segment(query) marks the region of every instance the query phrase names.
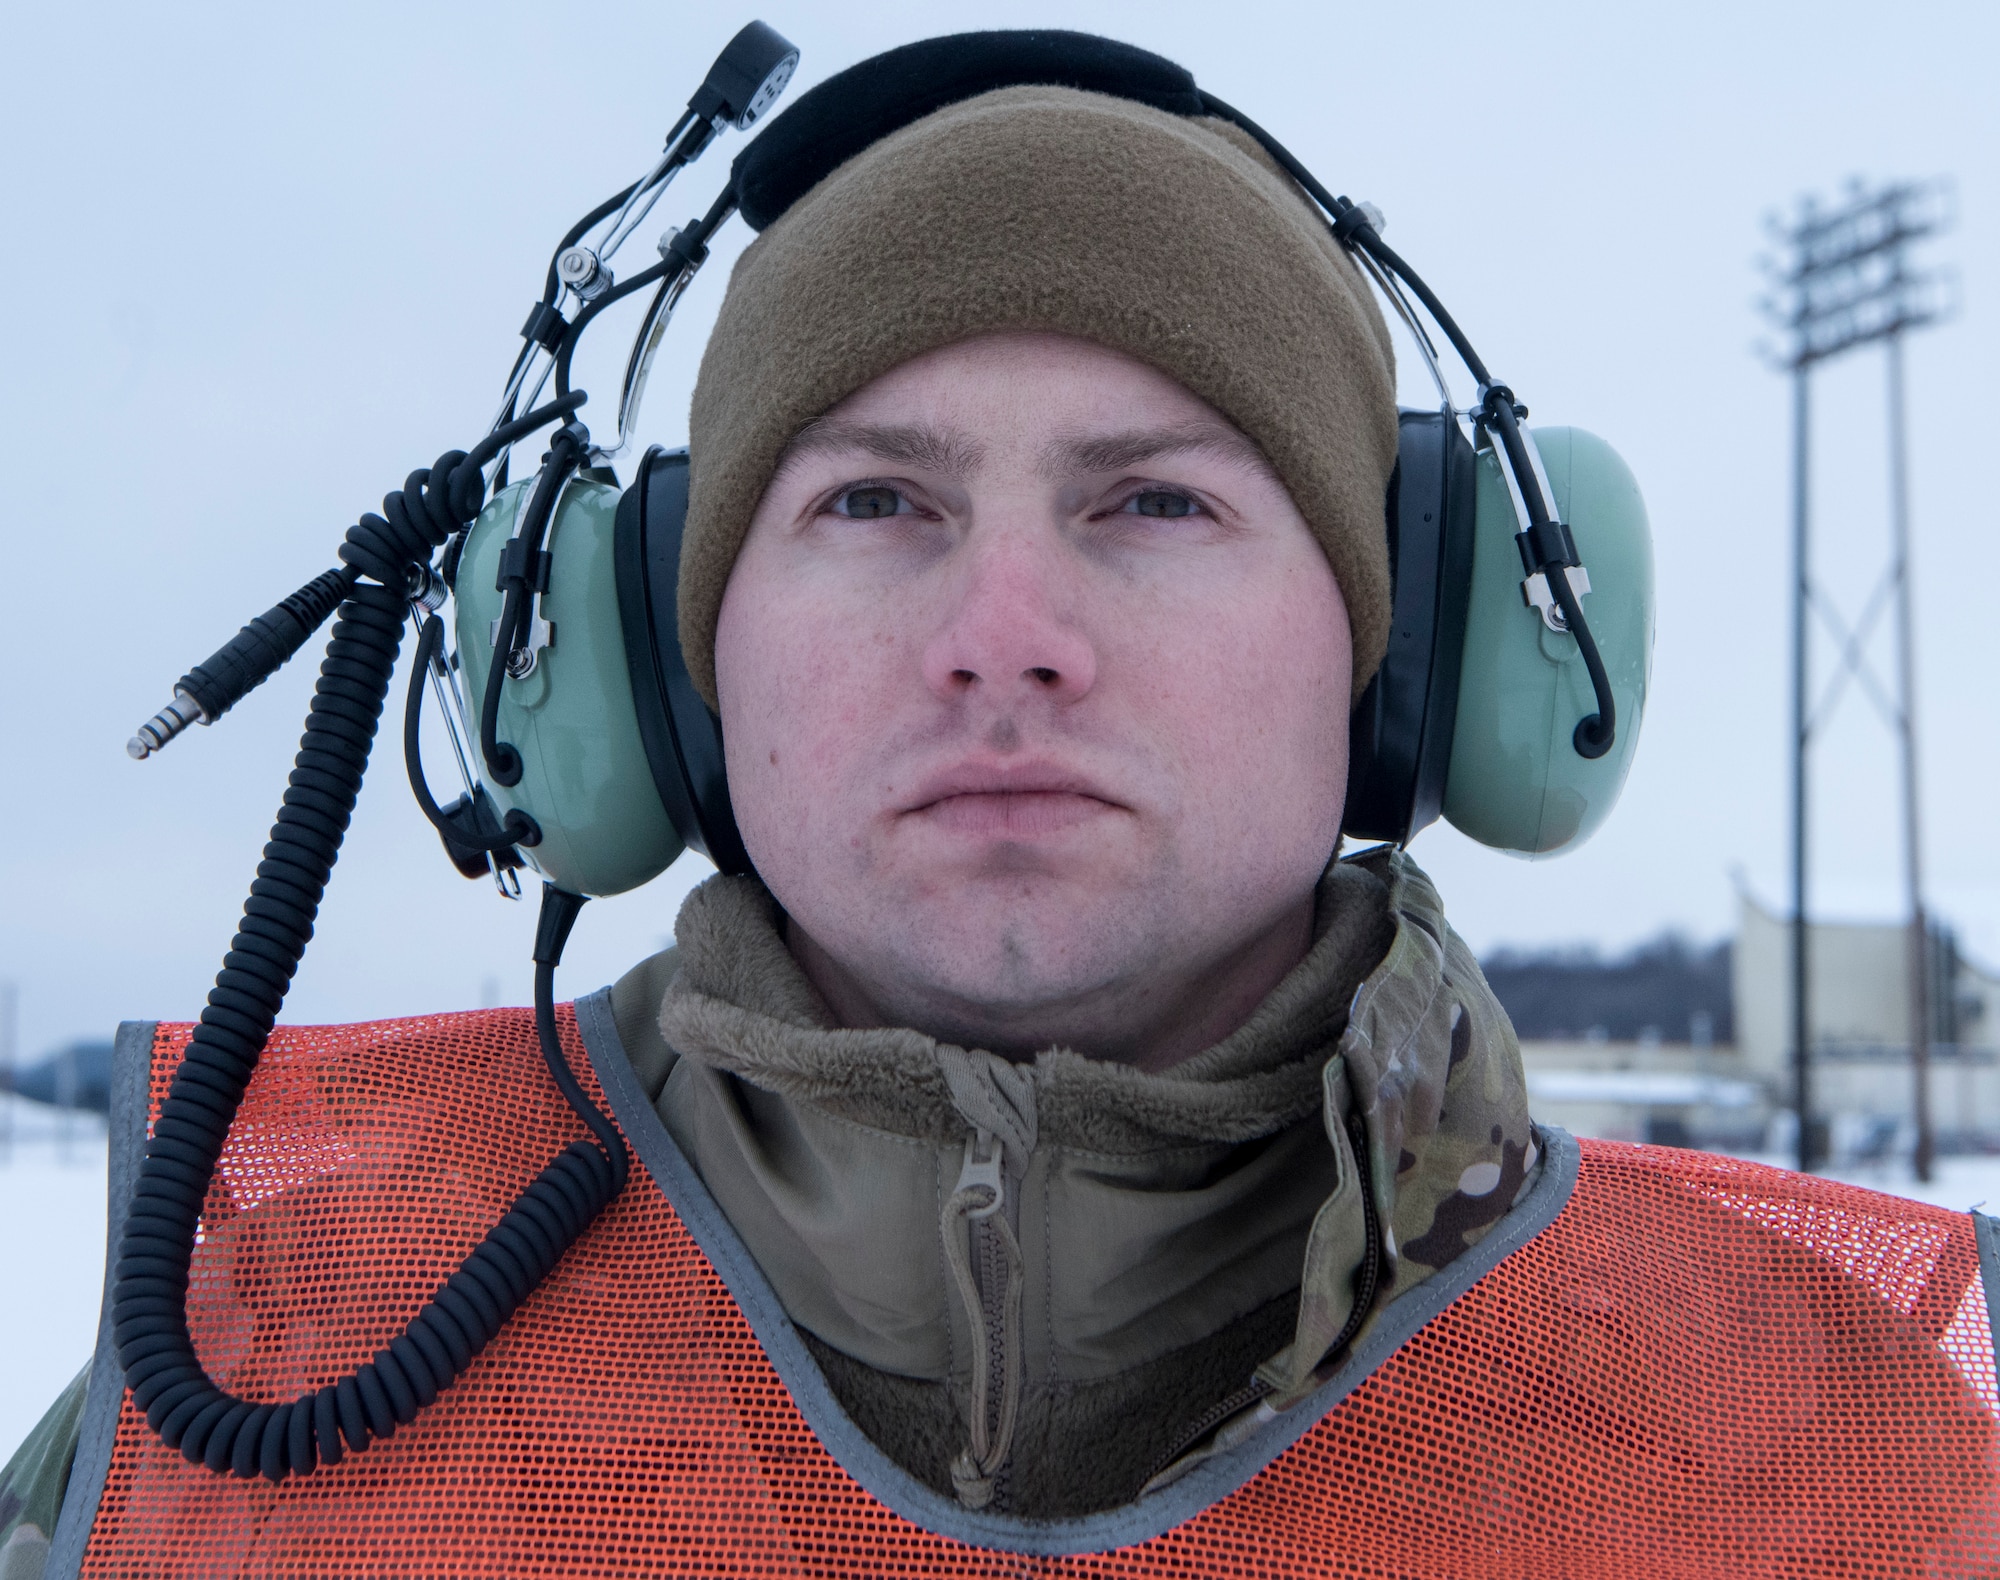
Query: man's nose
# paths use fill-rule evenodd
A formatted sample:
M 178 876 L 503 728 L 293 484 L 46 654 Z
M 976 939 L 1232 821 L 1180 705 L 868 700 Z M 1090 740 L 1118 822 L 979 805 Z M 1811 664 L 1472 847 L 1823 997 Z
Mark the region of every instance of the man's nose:
M 994 529 L 983 541 L 977 529 L 961 552 L 946 609 L 923 652 L 925 682 L 940 699 L 1008 706 L 1036 699 L 1071 703 L 1088 693 L 1097 677 L 1094 645 L 1077 625 L 1078 601 L 1083 595 L 1071 558 L 1053 531 Z

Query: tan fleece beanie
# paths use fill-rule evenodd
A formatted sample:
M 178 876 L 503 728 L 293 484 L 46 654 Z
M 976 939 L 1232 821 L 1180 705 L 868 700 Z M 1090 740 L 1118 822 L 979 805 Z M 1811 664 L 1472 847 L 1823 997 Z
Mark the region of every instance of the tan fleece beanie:
M 691 495 L 678 584 L 681 643 L 693 683 L 715 707 L 714 639 L 724 589 L 754 512 L 786 446 L 805 425 L 869 382 L 915 356 L 986 332 L 1030 329 L 1075 335 L 1154 365 L 1212 406 L 1261 446 L 1327 553 L 1350 614 L 1357 697 L 1386 651 L 1391 602 L 1383 501 L 1399 439 L 1390 335 L 1365 281 L 1302 194 L 1246 135 L 1222 120 L 1182 118 L 1127 100 L 1052 86 L 989 91 L 918 120 L 841 165 L 764 231 L 739 259 L 700 368 L 691 410 Z

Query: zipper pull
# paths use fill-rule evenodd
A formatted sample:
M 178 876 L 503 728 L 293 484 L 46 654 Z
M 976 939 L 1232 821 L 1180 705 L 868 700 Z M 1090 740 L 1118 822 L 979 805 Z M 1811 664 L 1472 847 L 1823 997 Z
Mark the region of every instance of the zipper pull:
M 965 1216 L 972 1220 L 990 1219 L 1004 1206 L 1003 1148 L 992 1133 L 981 1130 L 967 1138 L 964 1161 L 953 1194 L 955 1200 L 971 1191 L 990 1191 L 990 1202 L 966 1210 Z M 983 1158 L 978 1155 L 981 1145 L 990 1147 L 990 1154 Z

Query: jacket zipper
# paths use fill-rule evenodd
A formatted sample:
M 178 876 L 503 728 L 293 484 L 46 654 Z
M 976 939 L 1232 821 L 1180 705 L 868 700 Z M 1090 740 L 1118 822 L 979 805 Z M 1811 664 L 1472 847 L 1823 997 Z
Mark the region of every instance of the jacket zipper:
M 978 1351 L 972 1381 L 969 1440 L 951 1465 L 952 1482 L 962 1505 L 975 1509 L 991 1507 L 1011 1452 L 1022 1387 L 1019 1354 L 1022 1292 L 1022 1260 L 1017 1238 L 1007 1217 L 1003 1148 L 991 1132 L 977 1131 L 968 1141 L 958 1182 L 943 1206 L 940 1227 L 947 1258 Z

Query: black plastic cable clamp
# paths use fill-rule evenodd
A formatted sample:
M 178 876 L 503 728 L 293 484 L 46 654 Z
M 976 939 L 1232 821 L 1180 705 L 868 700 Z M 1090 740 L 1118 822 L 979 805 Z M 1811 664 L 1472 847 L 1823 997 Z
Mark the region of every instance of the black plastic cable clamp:
M 532 549 L 525 539 L 514 537 L 505 541 L 502 548 L 495 583 L 496 590 L 504 591 L 509 587 L 517 584 L 529 591 L 542 594 L 549 589 L 552 559 L 551 551 Z
M 553 967 L 559 963 L 569 935 L 587 897 L 561 890 L 551 883 L 544 886 L 544 900 L 538 915 L 536 939 L 532 957 L 535 962 Z
M 1358 232 L 1364 230 L 1374 232 L 1373 219 L 1364 207 L 1342 196 L 1339 201 L 1342 206 L 1338 215 L 1332 222 L 1330 228 L 1335 239 L 1344 245 Z
M 677 231 L 661 245 L 660 253 L 669 270 L 673 272 L 698 270 L 710 254 L 708 247 L 700 239 L 690 240 L 691 235 L 698 236 L 701 231 L 701 220 L 691 220 L 688 225 Z
M 551 353 L 559 346 L 570 325 L 557 309 L 545 302 L 535 302 L 520 333 L 524 339 L 532 341 Z
M 1558 566 L 1573 567 L 1581 565 L 1573 537 L 1567 525 L 1559 520 L 1551 520 L 1545 523 L 1533 525 L 1516 533 L 1515 538 L 1526 574 L 1532 575 L 1545 572 Z

